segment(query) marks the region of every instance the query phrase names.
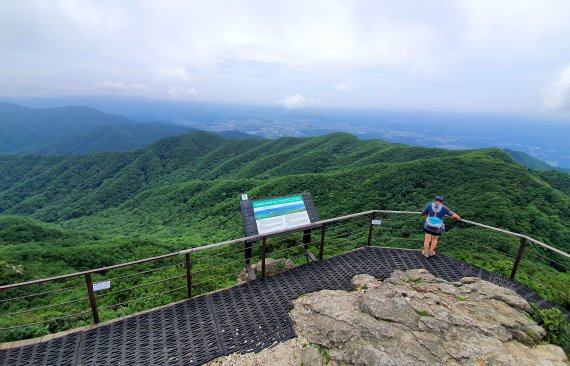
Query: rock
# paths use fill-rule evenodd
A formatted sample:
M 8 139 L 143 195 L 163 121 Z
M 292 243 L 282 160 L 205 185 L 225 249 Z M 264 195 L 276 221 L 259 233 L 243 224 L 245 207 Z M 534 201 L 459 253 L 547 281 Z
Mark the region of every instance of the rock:
M 366 274 L 361 274 L 353 277 L 351 283 L 352 281 L 353 289 L 356 290 L 360 290 L 365 291 L 371 288 L 377 288 L 381 286 L 381 281 L 376 280 L 373 276 Z
M 424 270 L 395 271 L 390 278 L 382 282 L 367 275 L 361 275 L 353 277 L 353 286 L 360 291 L 352 292 L 324 290 L 296 299 L 290 314 L 295 323 L 295 330 L 299 336 L 326 349 L 332 360 L 340 364 L 367 365 L 566 365 L 566 357 L 560 346 L 528 346 L 538 343 L 545 335 L 545 331 L 528 317 L 529 304 L 511 290 L 500 287 L 479 279 L 465 278 L 458 282 L 451 283 L 436 278 Z
M 297 337 L 255 354 L 234 354 L 217 359 L 210 365 L 261 365 L 282 366 L 303 365 L 307 366 L 374 365 L 473 365 L 528 366 L 532 365 L 555 366 L 567 366 L 568 359 L 560 347 L 552 345 L 536 345 L 545 335 L 545 331 L 528 317 L 529 304 L 513 292 L 482 280 L 468 277 L 452 283 L 436 278 L 424 270 L 412 270 L 404 272 L 396 270 L 390 278 L 380 282 L 370 275 L 359 275 L 352 278 L 354 292 L 324 290 L 295 299 L 290 315 L 294 321 Z
M 294 265 L 291 260 L 287 259 L 280 259 L 266 258 L 265 262 L 265 268 L 266 276 L 270 276 L 277 273 L 290 269 L 294 267 Z M 262 262 L 258 262 L 250 266 L 255 274 L 256 278 L 261 277 L 262 273 Z M 238 284 L 244 283 L 248 281 L 248 276 L 245 269 L 239 273 L 237 281 Z

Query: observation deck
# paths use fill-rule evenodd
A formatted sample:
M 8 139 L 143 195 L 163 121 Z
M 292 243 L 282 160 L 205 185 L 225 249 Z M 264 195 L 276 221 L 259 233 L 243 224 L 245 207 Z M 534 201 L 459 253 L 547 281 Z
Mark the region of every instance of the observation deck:
M 467 221 L 449 224 L 448 233 L 442 236 L 436 256 L 425 259 L 419 250 L 423 243 L 422 220 L 415 212 L 370 211 L 333 219 L 270 235 L 245 238 L 193 248 L 162 256 L 58 277 L 0 287 L 1 317 L 12 317 L 15 324 L 0 330 L 16 338 L 23 329 L 40 325 L 67 332 L 24 341 L 7 342 L 0 345 L 0 365 L 198 365 L 234 352 L 256 352 L 296 336 L 289 315 L 294 299 L 304 294 L 324 289 L 351 290 L 351 277 L 362 272 L 384 280 L 395 270 L 424 268 L 437 277 L 453 282 L 467 276 L 477 277 L 514 290 L 528 301 L 544 308 L 558 306 L 569 315 L 564 308 L 570 302 L 567 291 L 569 283 L 559 275 L 569 270 L 569 255 L 527 236 Z M 295 267 L 266 277 L 266 258 L 282 259 Z M 541 260 L 553 269 L 551 273 L 533 273 L 532 265 L 539 265 Z M 64 303 L 52 302 L 53 294 L 68 293 L 70 301 Z M 101 284 L 107 281 L 112 285 L 109 289 L 93 292 L 93 283 Z M 239 285 L 233 285 L 240 273 L 249 277 L 249 281 Z M 29 305 L 25 310 L 9 311 L 12 304 Z M 511 263 L 508 270 L 485 262 Z M 75 324 L 102 323 L 74 329 Z M 261 264 L 257 274 L 251 264 L 257 262 Z M 518 283 L 516 279 L 522 279 L 533 287 Z M 473 264 L 489 265 L 487 270 Z M 136 313 L 157 305 L 162 307 Z M 45 319 L 39 318 L 33 316 L 41 313 Z

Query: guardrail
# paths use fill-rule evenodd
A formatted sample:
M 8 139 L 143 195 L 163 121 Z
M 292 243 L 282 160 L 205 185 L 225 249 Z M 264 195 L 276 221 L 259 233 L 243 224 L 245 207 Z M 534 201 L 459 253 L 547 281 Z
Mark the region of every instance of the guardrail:
M 373 245 L 420 249 L 423 242 L 422 218 L 416 211 L 373 210 L 321 221 L 265 235 L 258 235 L 187 249 L 159 256 L 101 268 L 15 284 L 0 286 L 0 341 L 24 339 L 119 317 L 234 285 L 238 282 L 269 275 L 275 271 L 322 259 L 360 247 Z M 462 219 L 460 223 L 450 223 L 448 233 L 442 236 L 436 250 L 502 275 L 517 279 L 563 307 L 570 307 L 570 255 L 528 236 Z M 547 264 L 551 268 L 546 272 L 540 263 Z M 533 266 L 539 269 L 540 273 L 533 272 Z

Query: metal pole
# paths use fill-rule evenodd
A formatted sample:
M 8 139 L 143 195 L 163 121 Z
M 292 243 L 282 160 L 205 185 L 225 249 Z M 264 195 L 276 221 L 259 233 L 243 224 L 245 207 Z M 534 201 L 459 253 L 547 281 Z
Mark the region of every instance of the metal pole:
M 319 260 L 323 260 L 323 256 L 325 237 L 326 227 L 326 223 L 321 226 L 321 236 L 319 252 Z
M 368 236 L 367 246 L 370 246 L 371 244 L 372 235 L 373 231 L 373 226 L 372 220 L 374 220 L 376 216 L 374 211 L 371 215 L 370 220 Z
M 89 298 L 92 312 L 93 319 L 95 324 L 99 323 L 99 319 L 96 301 L 93 289 L 93 285 L 91 275 L 91 273 L 86 273 L 85 275 L 85 279 Z
M 192 281 L 191 266 L 190 253 L 186 253 L 185 256 L 185 266 L 186 270 L 187 286 L 187 292 L 188 298 L 192 298 Z
M 245 254 L 245 265 L 248 266 L 250 265 L 252 254 L 252 243 L 254 242 L 245 241 L 244 256 Z
M 303 238 L 304 250 L 306 255 L 307 263 L 309 263 L 311 259 L 311 257 L 309 254 L 309 246 L 311 242 L 311 229 L 309 229 L 303 231 Z
M 261 255 L 262 265 L 262 278 L 265 277 L 266 263 L 266 237 L 264 236 L 262 240 L 262 251 Z
M 526 238 L 522 237 L 520 239 L 520 243 L 521 243 L 519 248 L 518 253 L 513 266 L 510 278 L 514 280 L 516 273 L 526 245 Z

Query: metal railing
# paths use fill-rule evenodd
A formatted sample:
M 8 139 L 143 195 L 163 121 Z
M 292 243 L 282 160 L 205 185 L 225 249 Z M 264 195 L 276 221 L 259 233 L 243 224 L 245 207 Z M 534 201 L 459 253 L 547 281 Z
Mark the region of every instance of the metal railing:
M 421 249 L 423 241 L 422 218 L 418 212 L 404 211 L 373 210 L 321 221 L 265 235 L 258 235 L 187 249 L 168 254 L 106 267 L 48 278 L 0 286 L 0 341 L 23 339 L 117 318 L 231 286 L 239 282 L 267 276 L 277 271 L 329 257 L 364 246 L 376 246 Z M 437 251 L 518 281 L 532 288 L 544 297 L 567 309 L 570 305 L 570 255 L 528 236 L 466 220 L 456 223 L 449 223 L 448 231 L 440 240 Z

